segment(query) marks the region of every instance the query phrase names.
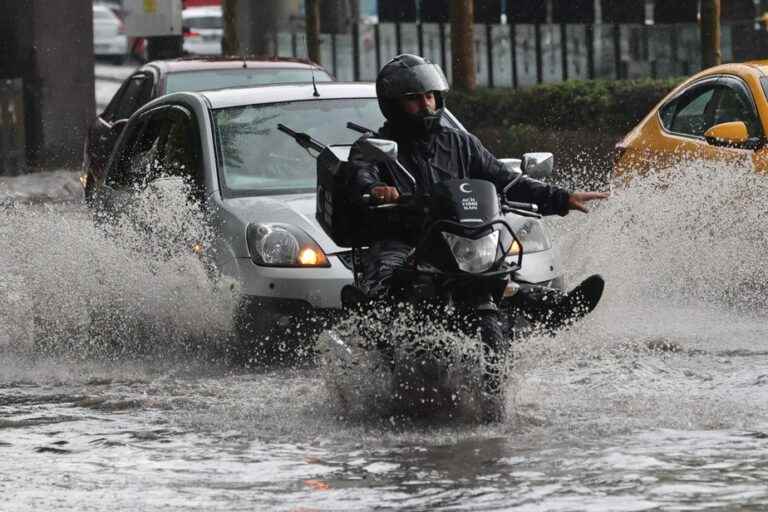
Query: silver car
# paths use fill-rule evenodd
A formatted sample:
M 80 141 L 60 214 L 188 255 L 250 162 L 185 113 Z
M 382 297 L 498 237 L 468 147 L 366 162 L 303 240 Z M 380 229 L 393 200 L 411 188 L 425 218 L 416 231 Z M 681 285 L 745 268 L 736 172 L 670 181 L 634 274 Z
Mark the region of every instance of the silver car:
M 128 45 L 123 22 L 108 6 L 101 4 L 93 4 L 93 13 L 94 51 L 96 56 L 103 57 L 107 57 L 119 64 L 123 62 L 127 56 L 128 52 Z
M 134 191 L 160 177 L 179 176 L 193 184 L 214 236 L 207 253 L 213 258 L 218 271 L 239 281 L 243 307 L 259 328 L 292 324 L 296 314 L 319 313 L 339 310 L 342 287 L 352 282 L 350 248 L 336 246 L 315 220 L 316 161 L 290 137 L 277 129 L 280 123 L 330 145 L 351 145 L 360 135 L 345 127 L 348 120 L 376 130 L 385 121 L 379 108 L 373 83 L 328 83 L 279 85 L 166 95 L 145 105 L 130 118 L 108 163 L 106 181 L 95 191 L 98 204 L 117 204 L 114 198 Z M 543 226 L 537 219 L 519 219 L 533 253 L 526 255 L 520 280 L 551 283 L 561 276 L 559 258 Z M 449 112 L 443 122 L 464 129 Z
M 185 53 L 196 55 L 222 55 L 221 41 L 223 36 L 223 19 L 221 6 L 205 6 L 203 7 L 190 7 L 182 11 L 182 16 L 184 31 L 183 49 Z

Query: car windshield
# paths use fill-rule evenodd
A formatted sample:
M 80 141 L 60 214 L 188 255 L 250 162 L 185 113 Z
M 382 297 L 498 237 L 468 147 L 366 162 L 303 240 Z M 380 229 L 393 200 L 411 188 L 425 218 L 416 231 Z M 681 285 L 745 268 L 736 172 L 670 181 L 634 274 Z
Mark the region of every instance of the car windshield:
M 221 154 L 220 165 L 221 185 L 227 195 L 255 195 L 314 191 L 316 184 L 316 161 L 289 136 L 277 129 L 277 124 L 281 123 L 298 132 L 304 132 L 324 144 L 351 144 L 361 135 L 345 127 L 349 120 L 371 129 L 378 129 L 384 120 L 375 97 L 374 98 L 332 99 L 290 102 L 230 108 L 214 111 L 214 129 Z
M 169 73 L 166 77 L 166 94 L 182 91 L 200 91 L 236 87 L 283 83 L 306 82 L 312 82 L 312 70 L 304 68 L 239 68 L 237 69 L 212 69 Z M 325 72 L 321 70 L 315 70 L 314 75 L 317 82 L 333 81 L 331 77 Z

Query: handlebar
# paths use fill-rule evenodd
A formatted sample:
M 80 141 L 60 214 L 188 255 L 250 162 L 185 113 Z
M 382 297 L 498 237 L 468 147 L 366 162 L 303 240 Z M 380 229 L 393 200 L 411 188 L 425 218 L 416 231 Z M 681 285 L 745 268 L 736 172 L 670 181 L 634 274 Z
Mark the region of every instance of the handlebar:
M 510 201 L 504 201 L 503 205 L 516 210 L 522 210 L 534 213 L 538 213 L 539 209 L 539 205 L 532 203 L 526 203 Z
M 416 197 L 414 194 L 404 193 L 405 194 L 400 194 L 398 200 L 392 203 L 376 203 L 375 199 L 369 194 L 363 194 L 361 197 L 364 204 L 370 209 L 387 209 L 404 206 L 413 203 Z
M 375 199 L 369 194 L 365 194 L 361 196 L 362 202 L 370 209 L 389 209 L 397 207 L 412 206 L 416 203 L 417 199 L 426 200 L 429 196 L 418 195 L 409 193 L 400 194 L 397 202 L 387 203 L 377 203 Z M 532 217 L 541 217 L 538 204 L 532 203 L 527 203 L 508 201 L 502 201 L 501 209 L 503 213 L 514 213 L 521 216 Z

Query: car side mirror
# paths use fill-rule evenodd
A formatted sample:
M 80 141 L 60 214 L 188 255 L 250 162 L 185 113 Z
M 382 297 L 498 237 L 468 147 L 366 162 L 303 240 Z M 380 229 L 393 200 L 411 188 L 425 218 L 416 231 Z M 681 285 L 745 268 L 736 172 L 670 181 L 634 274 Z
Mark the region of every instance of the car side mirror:
M 554 164 L 554 157 L 552 153 L 544 152 L 539 152 L 535 153 L 526 153 L 523 155 L 522 166 L 522 172 L 532 178 L 536 179 L 540 179 L 548 177 L 552 175 Z
M 115 138 L 115 139 L 121 134 L 128 122 L 128 119 L 120 119 L 113 122 L 110 127 L 110 130 Z
M 732 122 L 721 123 L 711 127 L 705 132 L 704 137 L 709 144 L 715 146 L 738 147 L 744 147 L 750 141 L 748 130 L 746 124 L 741 121 L 734 121 Z
M 397 142 L 391 140 L 371 137 L 369 138 L 364 138 L 359 141 L 358 146 L 365 158 L 375 161 L 392 160 L 397 160 L 398 152 L 398 146 Z

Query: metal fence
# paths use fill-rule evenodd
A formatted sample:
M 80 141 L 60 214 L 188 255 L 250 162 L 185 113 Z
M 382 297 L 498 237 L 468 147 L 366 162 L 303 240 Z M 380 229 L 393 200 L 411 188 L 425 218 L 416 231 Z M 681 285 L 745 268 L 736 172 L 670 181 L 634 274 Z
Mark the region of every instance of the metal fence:
M 688 23 L 668 25 L 619 24 L 532 24 L 476 25 L 474 33 L 478 85 L 492 87 L 521 87 L 570 79 L 618 79 L 648 77 L 659 78 L 689 75 L 702 68 L 698 25 Z M 404 52 L 420 54 L 441 65 L 450 79 L 451 65 L 450 24 L 426 23 L 381 23 L 372 25 L 361 24 L 354 27 L 351 34 L 321 34 L 321 63 L 340 80 L 373 80 L 381 66 L 391 57 Z M 304 32 L 278 33 L 276 44 L 280 56 L 307 57 Z M 754 24 L 723 24 L 722 29 L 722 55 L 725 62 L 734 60 L 733 36 L 740 31 L 755 31 Z
M 16 175 L 24 172 L 26 168 L 25 151 L 25 129 L 23 101 L 23 84 L 21 79 L 0 79 L 0 175 Z

